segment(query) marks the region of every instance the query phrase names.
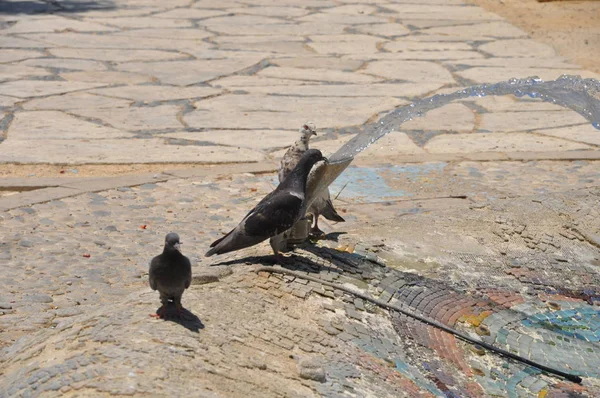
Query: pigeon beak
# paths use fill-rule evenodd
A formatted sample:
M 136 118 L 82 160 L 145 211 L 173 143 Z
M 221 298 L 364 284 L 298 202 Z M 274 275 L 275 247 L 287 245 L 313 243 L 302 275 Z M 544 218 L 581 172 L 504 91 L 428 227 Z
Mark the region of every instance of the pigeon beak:
M 312 131 L 312 135 L 316 135 L 315 136 L 317 135 L 316 131 Z

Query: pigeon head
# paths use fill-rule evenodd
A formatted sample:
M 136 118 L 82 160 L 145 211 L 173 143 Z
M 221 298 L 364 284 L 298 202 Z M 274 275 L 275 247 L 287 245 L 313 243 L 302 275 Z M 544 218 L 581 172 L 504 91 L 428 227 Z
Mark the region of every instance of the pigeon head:
M 180 250 L 180 244 L 181 244 L 179 235 L 175 233 L 169 233 L 166 235 L 165 242 L 165 249 L 169 249 Z
M 316 149 L 308 149 L 303 155 L 297 165 L 296 168 L 300 170 L 302 173 L 307 175 L 310 170 L 316 163 L 325 159 L 320 150 Z
M 299 131 L 301 135 L 301 140 L 306 144 L 304 145 L 308 145 L 308 142 L 313 135 L 317 135 L 316 130 L 316 126 L 312 123 L 304 123 L 299 130 Z

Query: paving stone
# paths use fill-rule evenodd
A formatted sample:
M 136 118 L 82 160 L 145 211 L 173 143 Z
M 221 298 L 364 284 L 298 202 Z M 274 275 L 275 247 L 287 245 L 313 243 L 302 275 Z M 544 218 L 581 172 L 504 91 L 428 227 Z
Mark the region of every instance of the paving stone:
M 306 44 L 320 54 L 369 54 L 378 52 L 377 44 L 383 41 L 382 39 L 371 36 L 363 35 L 321 35 L 317 36 L 310 36 L 311 42 Z M 343 16 L 342 19 L 347 19 L 348 17 Z
M 70 58 L 89 59 L 102 61 L 121 62 L 152 61 L 175 60 L 189 57 L 188 55 L 170 51 L 148 50 L 118 49 L 103 49 L 63 48 L 54 48 L 47 50 L 52 54 L 58 57 Z
M 560 112 L 546 112 L 538 111 L 536 112 L 509 112 L 489 113 L 482 116 L 480 125 L 480 129 L 495 132 L 507 132 L 532 130 L 546 128 L 569 126 L 570 125 L 586 124 L 586 120 L 580 115 L 574 112 L 558 111 Z
M 119 65 L 119 69 L 126 71 L 155 77 L 163 83 L 179 85 L 186 85 L 203 82 L 247 68 L 255 64 L 260 61 L 260 57 L 247 57 L 225 60 L 178 61 L 172 61 L 167 63 L 161 62 L 128 63 Z
M 3 94 L 20 98 L 37 97 L 83 90 L 101 86 L 104 84 L 98 83 L 74 82 L 52 81 L 19 80 L 21 81 L 15 81 L 0 83 L 0 92 Z
M 132 137 L 132 134 L 96 124 L 79 119 L 61 112 L 53 111 L 38 111 L 34 112 L 19 112 L 15 116 L 8 131 L 8 139 L 12 141 L 15 140 L 25 140 L 30 141 L 54 139 L 102 139 L 113 138 Z
M 85 92 L 76 92 L 59 95 L 55 95 L 42 98 L 37 98 L 31 99 L 23 104 L 23 108 L 29 110 L 67 110 L 94 108 L 123 108 L 131 106 L 131 101 L 121 100 L 113 98 L 108 98 L 97 95 L 89 94 Z M 41 111 L 40 115 L 44 113 Z
M 363 72 L 383 77 L 388 79 L 407 80 L 414 82 L 452 84 L 454 81 L 449 71 L 432 62 L 416 61 L 375 61 L 369 63 L 366 68 L 362 69 Z
M 257 95 L 225 95 L 202 101 L 195 104 L 197 110 L 186 115 L 183 119 L 191 126 L 201 126 L 205 128 L 257 128 L 287 128 L 291 125 L 299 125 L 305 121 L 305 115 L 312 115 L 313 119 L 320 119 L 319 128 L 324 128 L 347 125 L 359 124 L 363 122 L 376 112 L 396 103 L 394 99 L 383 100 L 366 97 L 354 98 L 323 97 L 315 98 L 302 98 L 281 96 L 276 97 Z M 259 108 L 252 104 L 260 104 Z

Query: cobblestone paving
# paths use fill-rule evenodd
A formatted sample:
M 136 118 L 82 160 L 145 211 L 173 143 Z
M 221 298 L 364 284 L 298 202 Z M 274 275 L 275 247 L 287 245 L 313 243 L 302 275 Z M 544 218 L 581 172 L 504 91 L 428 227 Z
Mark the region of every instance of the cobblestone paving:
M 267 244 L 209 262 L 201 255 L 211 241 L 236 223 L 252 204 L 271 189 L 270 176 L 245 174 L 217 180 L 211 177 L 176 180 L 81 195 L 2 213 L 1 257 L 7 261 L 1 282 L 2 396 L 73 393 L 85 396 L 138 394 L 220 396 L 523 396 L 596 396 L 600 390 L 599 310 L 598 208 L 600 193 L 584 176 L 598 171 L 595 162 L 582 162 L 568 180 L 574 191 L 561 194 L 560 161 L 525 164 L 511 163 L 399 165 L 347 172 L 379 174 L 370 190 L 360 182 L 341 194 L 335 205 L 349 216 L 347 223 L 329 227 L 329 231 L 349 232 L 292 253 L 292 269 L 366 292 L 382 300 L 405 305 L 510 351 L 585 377 L 582 387 L 540 374 L 539 370 L 500 358 L 403 316 L 389 313 L 344 292 L 294 277 L 250 272 L 269 251 Z M 147 261 L 158 252 L 166 230 L 179 231 L 185 252 L 194 262 L 195 283 L 184 296 L 184 305 L 200 319 L 179 323 L 152 320 L 146 315 L 158 308 L 158 297 L 147 288 Z M 408 203 L 392 201 L 398 196 L 365 199 L 364 192 L 375 195 L 398 171 L 420 166 L 422 171 L 398 175 Z M 489 195 L 434 204 L 442 194 L 456 194 L 464 187 L 480 190 L 487 183 Z M 502 184 L 493 188 L 483 176 L 493 179 L 503 167 Z M 513 193 L 517 179 L 528 187 L 521 197 Z M 426 205 L 397 219 L 389 218 L 421 203 Z M 532 194 L 543 184 L 547 194 Z
M 399 0 L 368 1 L 356 0 L 266 1 L 129 1 L 107 0 L 93 2 L 4 0 L 0 13 L 0 161 L 16 163 L 202 163 L 259 161 L 295 139 L 295 130 L 308 119 L 313 120 L 323 134 L 319 138 L 327 148 L 336 148 L 377 116 L 417 98 L 469 85 L 537 75 L 546 80 L 569 74 L 598 77 L 556 56 L 552 48 L 527 38 L 525 33 L 494 14 L 457 0 Z M 581 116 L 550 104 L 489 98 L 448 105 L 424 119 L 411 121 L 368 155 L 378 157 L 405 155 L 419 158 L 448 158 L 484 152 L 499 154 L 527 152 L 562 153 L 572 159 L 597 154 L 600 138 Z

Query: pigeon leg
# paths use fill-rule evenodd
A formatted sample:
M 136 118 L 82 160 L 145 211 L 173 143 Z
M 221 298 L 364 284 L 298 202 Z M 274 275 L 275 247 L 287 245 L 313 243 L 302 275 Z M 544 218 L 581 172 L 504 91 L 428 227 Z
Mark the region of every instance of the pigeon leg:
M 316 237 L 320 237 L 326 234 L 321 230 L 319 229 L 318 225 L 319 213 L 316 213 L 315 211 L 314 217 L 314 221 L 315 219 L 314 225 L 311 229 L 311 234 Z
M 151 317 L 159 319 L 163 318 L 164 314 L 166 310 L 166 306 L 163 304 L 156 312 L 155 314 L 150 314 Z
M 174 302 L 178 312 L 179 317 L 181 317 L 183 315 L 184 309 L 182 306 L 181 301 L 182 296 L 181 295 L 174 297 Z

